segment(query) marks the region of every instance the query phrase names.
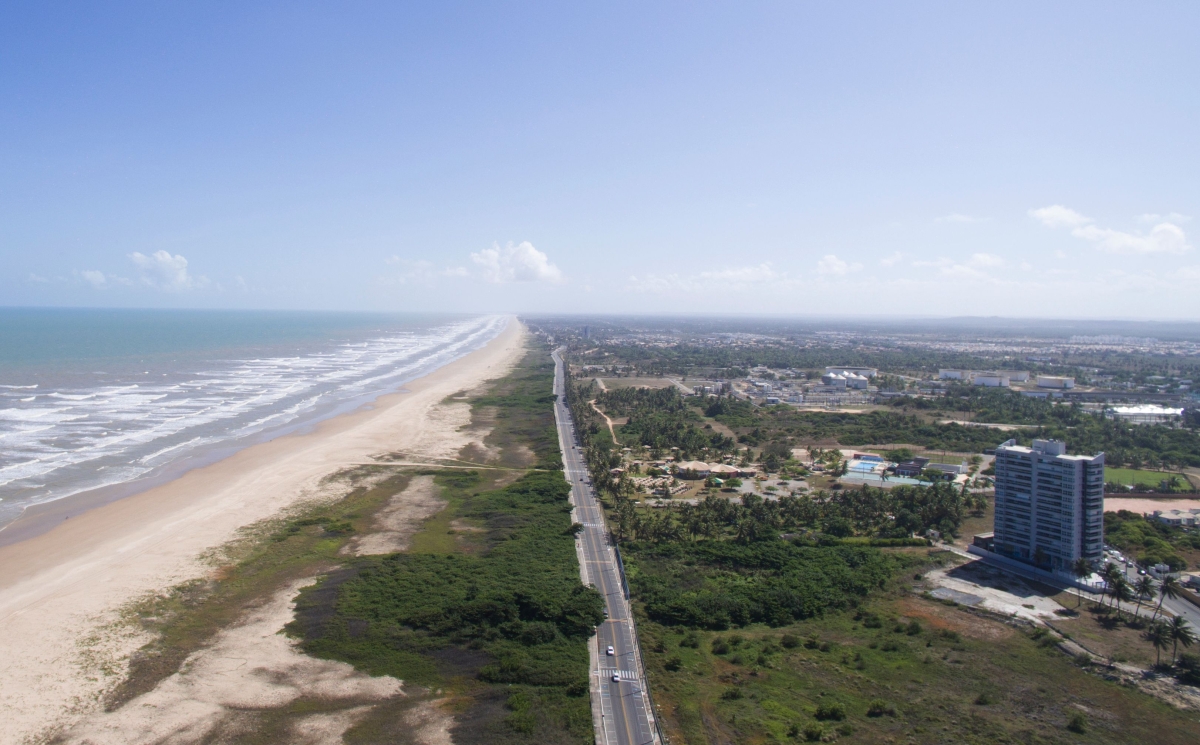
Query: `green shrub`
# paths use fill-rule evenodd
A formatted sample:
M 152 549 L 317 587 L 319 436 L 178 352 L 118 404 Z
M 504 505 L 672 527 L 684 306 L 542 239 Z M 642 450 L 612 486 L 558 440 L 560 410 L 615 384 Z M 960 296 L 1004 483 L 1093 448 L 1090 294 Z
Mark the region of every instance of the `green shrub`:
M 896 709 L 890 704 L 881 699 L 875 699 L 870 702 L 867 713 L 868 717 L 896 716 Z
M 800 640 L 796 636 L 789 634 L 784 634 L 781 639 L 781 643 L 784 648 L 793 649 L 799 646 Z
M 839 721 L 844 720 L 846 716 L 845 708 L 842 703 L 834 702 L 820 704 L 816 711 L 815 716 L 818 720 L 831 721 Z
M 1079 712 L 1075 712 L 1068 717 L 1067 729 L 1078 734 L 1084 734 L 1087 729 L 1087 719 L 1083 713 Z

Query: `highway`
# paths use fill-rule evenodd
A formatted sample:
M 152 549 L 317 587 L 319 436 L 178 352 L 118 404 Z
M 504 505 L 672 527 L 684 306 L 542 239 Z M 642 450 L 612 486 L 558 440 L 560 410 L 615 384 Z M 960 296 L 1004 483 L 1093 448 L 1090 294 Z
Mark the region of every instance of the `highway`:
M 603 512 L 595 497 L 565 397 L 564 362 L 556 350 L 552 355 L 556 364 L 554 383 L 556 421 L 566 476 L 572 487 L 572 502 L 575 507 L 576 520 L 584 526 L 578 538 L 583 581 L 594 587 L 605 597 L 607 620 L 598 627 L 592 657 L 592 710 L 599 709 L 598 745 L 642 745 L 660 743 L 654 723 L 637 645 L 635 625 L 622 586 L 615 552 L 609 543 Z M 606 654 L 609 646 L 613 648 L 613 655 Z

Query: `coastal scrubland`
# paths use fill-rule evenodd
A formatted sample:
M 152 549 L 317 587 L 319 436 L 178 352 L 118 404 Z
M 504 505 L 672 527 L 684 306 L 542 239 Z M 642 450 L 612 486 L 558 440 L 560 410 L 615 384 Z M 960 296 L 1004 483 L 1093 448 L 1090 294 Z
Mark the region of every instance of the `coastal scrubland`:
M 153 637 L 134 657 L 124 682 L 108 695 L 105 714 L 58 735 L 60 742 L 107 741 L 158 730 L 196 741 L 278 742 L 306 741 L 304 732 L 323 727 L 345 743 L 518 742 L 579 743 L 591 741 L 587 639 L 603 617 L 601 597 L 580 583 L 567 485 L 561 470 L 553 418 L 549 349 L 537 348 L 504 377 L 446 399 L 446 405 L 472 407 L 471 430 L 481 439 L 427 467 L 394 465 L 415 459 L 413 452 L 379 455 L 380 464 L 354 467 L 331 477 L 345 485 L 344 494 L 257 524 L 219 552 L 223 563 L 217 572 L 156 595 L 129 609 L 130 617 Z M 221 672 L 229 655 L 241 656 L 247 668 Z M 421 491 L 420 509 L 396 512 Z M 372 544 L 402 549 L 360 556 Z M 222 675 L 224 692 L 210 697 L 218 682 L 209 675 Z M 291 618 L 286 637 L 275 634 Z M 389 541 L 367 540 L 386 533 Z
M 708 460 L 731 456 L 772 473 L 801 474 L 792 448 L 867 444 L 928 447 L 977 453 L 997 442 L 997 431 L 937 422 L 938 412 L 900 405 L 865 413 L 802 412 L 787 406 L 757 406 L 727 397 L 685 398 L 675 389 L 602 391 L 588 380 L 575 380 L 568 400 L 580 420 L 587 458 L 624 556 L 652 697 L 670 743 L 873 742 L 1191 742 L 1200 736 L 1200 716 L 1149 694 L 1091 659 L 1063 654 L 1060 636 L 1040 626 L 926 595 L 923 576 L 946 562 L 946 553 L 909 536 L 935 529 L 948 537 L 986 526 L 990 503 L 982 496 L 949 484 L 884 489 L 819 487 L 809 493 L 772 499 L 711 486 L 699 500 L 642 503 L 622 469 L 621 447 L 646 448 L 652 456 Z M 1181 464 L 1190 458 L 1192 432 L 1139 431 L 1065 406 L 972 393 L 969 404 L 998 417 L 1037 425 L 1036 436 L 1052 436 L 1064 427 L 1081 430 L 1131 460 L 1174 448 Z M 1127 521 L 1110 534 L 1151 552 L 1181 546 L 1184 536 Z M 1146 642 L 1125 628 L 1099 647 L 1144 663 Z M 1073 615 L 1064 607 L 1063 631 L 1088 641 L 1097 635 L 1092 614 Z M 592 402 L 605 414 L 625 417 L 613 441 Z

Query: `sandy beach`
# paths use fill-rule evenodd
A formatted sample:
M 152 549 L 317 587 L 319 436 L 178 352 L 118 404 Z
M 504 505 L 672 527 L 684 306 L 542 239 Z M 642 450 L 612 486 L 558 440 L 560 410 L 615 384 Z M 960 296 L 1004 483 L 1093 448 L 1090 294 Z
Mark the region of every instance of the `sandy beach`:
M 505 374 L 520 357 L 526 332 L 516 320 L 485 347 L 406 385 L 404 392 L 378 398 L 371 407 L 324 421 L 308 433 L 286 436 L 249 447 L 217 463 L 188 472 L 174 481 L 64 519 L 52 529 L 0 549 L 0 711 L 0 743 L 38 742 L 77 723 L 99 708 L 101 697 L 122 679 L 129 655 L 147 641 L 144 631 L 122 621 L 120 610 L 136 600 L 215 571 L 206 554 L 238 537 L 240 530 L 312 499 L 333 498 L 337 485 L 326 478 L 352 465 L 372 462 L 372 456 L 400 450 L 414 460 L 452 458 L 471 441 L 468 405 L 443 402 L 447 397 Z

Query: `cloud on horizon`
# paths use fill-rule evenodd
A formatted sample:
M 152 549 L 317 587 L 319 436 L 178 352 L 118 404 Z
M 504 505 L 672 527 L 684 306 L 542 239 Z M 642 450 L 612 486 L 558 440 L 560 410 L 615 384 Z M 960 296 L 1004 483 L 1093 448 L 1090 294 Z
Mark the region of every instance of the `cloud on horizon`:
M 769 262 L 757 265 L 750 265 L 717 270 L 708 270 L 689 275 L 681 274 L 630 276 L 626 289 L 635 292 L 697 291 L 716 288 L 744 289 L 753 285 L 773 285 L 789 281 L 787 275 L 776 271 Z
M 144 285 L 168 292 L 178 292 L 202 288 L 209 284 L 208 277 L 190 274 L 188 267 L 188 260 L 180 254 L 173 255 L 164 250 L 159 250 L 147 256 L 139 252 L 131 252 L 128 257 L 139 271 L 141 281 Z
M 833 254 L 828 254 L 818 261 L 817 266 L 818 273 L 825 276 L 844 276 L 852 272 L 856 272 L 863 269 L 863 265 L 859 262 L 850 263 L 839 258 Z
M 957 213 L 953 213 L 935 218 L 935 222 L 942 223 L 975 223 L 987 221 L 990 218 L 983 218 Z
M 470 255 L 471 261 L 482 269 L 484 278 L 490 282 L 500 284 L 519 282 L 535 282 L 558 283 L 564 280 L 562 272 L 550 262 L 546 254 L 538 250 L 527 240 L 515 245 L 511 241 L 502 248 L 497 244 L 490 248 Z
M 1095 244 L 1096 248 L 1109 253 L 1138 255 L 1153 254 L 1168 254 L 1181 255 L 1191 250 L 1185 233 L 1179 225 L 1169 221 L 1159 222 L 1146 235 L 1097 227 L 1093 219 L 1062 205 L 1052 205 L 1044 208 L 1030 210 L 1029 214 L 1047 227 L 1054 229 L 1066 227 L 1071 229 L 1071 235 Z M 1154 215 L 1143 215 L 1140 219 L 1160 216 Z M 1176 217 L 1187 219 L 1184 215 L 1171 214 Z

